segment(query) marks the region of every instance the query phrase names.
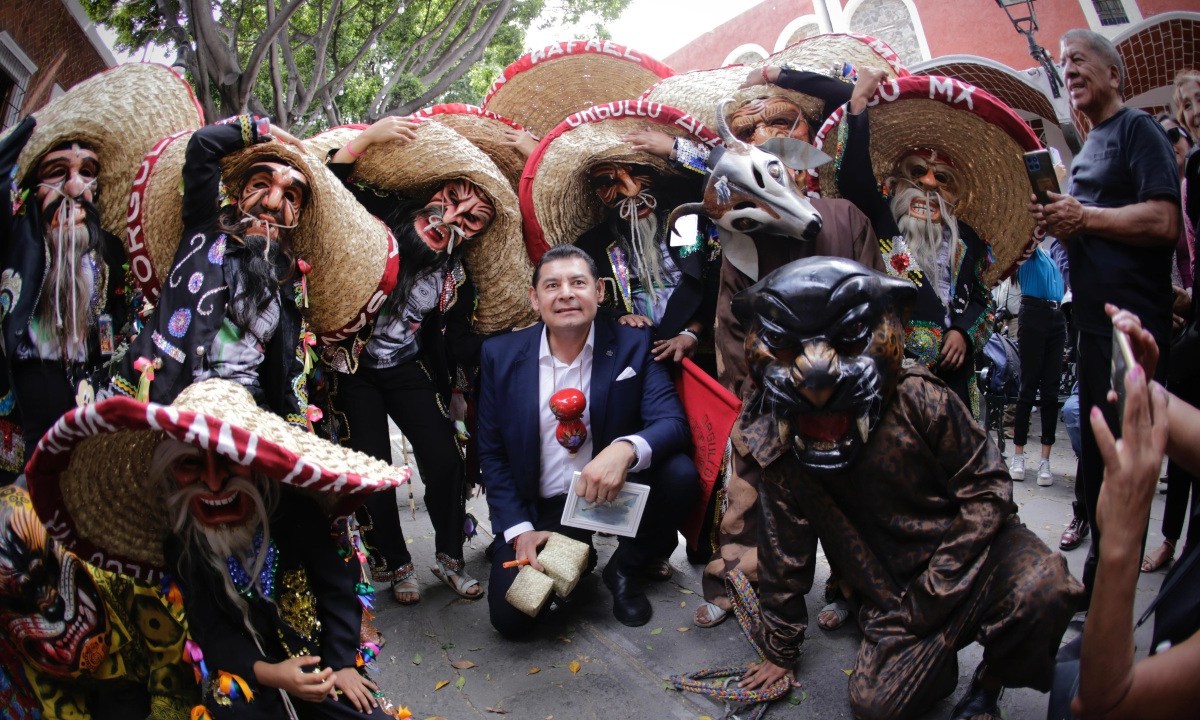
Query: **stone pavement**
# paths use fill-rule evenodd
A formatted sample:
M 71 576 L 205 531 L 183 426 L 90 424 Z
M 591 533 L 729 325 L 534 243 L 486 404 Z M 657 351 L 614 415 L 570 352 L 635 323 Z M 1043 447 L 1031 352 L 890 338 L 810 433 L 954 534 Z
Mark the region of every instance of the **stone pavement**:
M 745 664 L 753 654 L 733 617 L 712 630 L 693 627 L 692 610 L 701 602 L 701 568 L 689 564 L 681 544 L 670 561 L 676 571 L 672 580 L 648 586 L 655 616 L 642 628 L 627 628 L 612 618 L 610 596 L 596 573 L 582 580 L 569 610 L 553 615 L 536 639 L 521 643 L 505 642 L 489 625 L 486 601 L 461 600 L 428 571 L 433 564 L 433 533 L 420 498 L 422 485 L 415 485 L 418 508 L 415 521 L 409 517 L 406 488 L 400 490 L 401 513 L 422 587 L 422 601 L 411 608 L 392 602 L 385 586 L 378 589 L 376 623 L 387 637 L 373 676 L 393 702 L 410 708 L 413 718 L 544 720 L 699 718 L 722 718 L 726 708 L 701 696 L 669 690 L 668 676 L 706 668 Z M 792 699 L 774 704 L 767 718 L 850 718 L 846 687 L 861 636 L 851 623 L 832 633 L 817 629 L 815 621 L 829 569 L 822 556 L 808 603 L 813 625 L 808 632 Z M 1059 438 L 1052 455 L 1055 485 L 1043 489 L 1033 480 L 1037 464 L 1024 483 L 1014 483 L 1014 495 L 1022 520 L 1054 549 L 1070 516 L 1075 460 L 1059 422 Z M 1030 690 L 1006 690 L 1000 705 L 1011 720 L 1045 718 L 1047 696 Z M 960 684 L 955 694 L 935 707 L 922 718 L 945 718 L 969 682 L 983 649 L 973 644 L 959 654 Z M 484 551 L 490 539 L 482 532 L 465 549 L 469 573 L 485 582 L 489 571 Z M 1136 605 L 1139 614 L 1156 594 L 1164 572 L 1140 576 Z M 1158 495 L 1152 508 L 1148 547 L 1161 543 L 1162 495 Z M 1080 574 L 1091 537 L 1079 548 L 1066 554 L 1073 573 Z M 485 497 L 471 498 L 467 507 L 489 529 Z M 615 538 L 596 538 L 601 567 L 616 546 Z M 1139 657 L 1145 656 L 1151 628 L 1149 623 L 1136 633 Z

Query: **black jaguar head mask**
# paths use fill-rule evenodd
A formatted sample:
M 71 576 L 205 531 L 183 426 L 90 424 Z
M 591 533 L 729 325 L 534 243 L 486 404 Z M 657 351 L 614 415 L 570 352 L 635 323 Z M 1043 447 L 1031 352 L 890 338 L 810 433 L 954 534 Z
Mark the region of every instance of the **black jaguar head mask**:
M 916 286 L 841 258 L 816 257 L 797 261 L 780 268 L 734 298 L 734 311 L 747 330 L 745 345 L 750 372 L 759 387 L 749 402 L 762 414 L 775 416 L 782 436 L 791 436 L 793 449 L 802 464 L 815 471 L 840 471 L 852 465 L 896 388 L 904 352 L 904 318 L 916 297 Z

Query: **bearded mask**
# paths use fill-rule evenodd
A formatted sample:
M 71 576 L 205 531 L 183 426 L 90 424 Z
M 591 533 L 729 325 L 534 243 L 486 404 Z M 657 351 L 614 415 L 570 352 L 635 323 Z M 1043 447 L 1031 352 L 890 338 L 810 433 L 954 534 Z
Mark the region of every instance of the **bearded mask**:
M 735 136 L 742 141 L 755 145 L 761 145 L 771 138 L 788 137 L 803 141 L 810 142 L 809 126 L 800 107 L 788 98 L 773 96 L 767 96 L 752 99 L 733 112 L 729 119 L 729 126 Z
M 737 295 L 733 302 L 734 313 L 748 330 L 745 345 L 750 372 L 758 387 L 749 404 L 778 422 L 781 436 L 790 436 L 795 455 L 806 468 L 821 472 L 841 471 L 852 465 L 879 419 L 898 382 L 904 350 L 904 319 L 916 298 L 916 286 L 841 258 L 813 257 L 788 264 Z
M 14 486 L 0 488 L 0 624 L 7 639 L 20 654 L 41 672 L 60 677 L 73 677 L 95 670 L 108 654 L 107 639 L 109 628 L 101 594 L 87 567 L 75 556 L 50 539 L 35 512 L 25 491 Z

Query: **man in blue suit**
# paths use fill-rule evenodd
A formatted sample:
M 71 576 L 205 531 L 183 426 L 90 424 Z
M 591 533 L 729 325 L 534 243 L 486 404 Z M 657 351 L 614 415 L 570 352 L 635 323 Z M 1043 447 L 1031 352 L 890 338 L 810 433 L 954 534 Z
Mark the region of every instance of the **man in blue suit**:
M 602 576 L 613 597 L 614 616 L 628 626 L 648 623 L 653 611 L 640 583 L 649 568 L 660 567 L 676 546 L 676 531 L 698 495 L 698 476 L 689 454 L 689 428 L 668 373 L 649 353 L 651 334 L 596 315 L 603 296 L 595 265 L 586 252 L 566 244 L 549 250 L 536 266 L 529 298 L 543 321 L 530 328 L 488 340 L 482 348 L 478 435 L 481 468 L 495 534 L 489 600 L 492 625 L 508 639 L 528 637 L 537 623 L 504 600 L 518 570 L 502 566 L 507 561 L 527 559 L 534 569 L 542 569 L 535 556 L 553 531 L 591 544 L 591 532 L 559 524 L 568 492 L 576 492 L 590 502 L 614 500 L 628 478 L 652 487 L 636 538 L 622 538 Z M 583 418 L 588 438 L 573 457 L 554 438 L 558 422 L 549 408 L 549 396 L 564 388 L 578 388 L 588 400 Z M 580 472 L 580 482 L 572 488 L 573 473 Z M 596 564 L 593 548 L 589 570 Z

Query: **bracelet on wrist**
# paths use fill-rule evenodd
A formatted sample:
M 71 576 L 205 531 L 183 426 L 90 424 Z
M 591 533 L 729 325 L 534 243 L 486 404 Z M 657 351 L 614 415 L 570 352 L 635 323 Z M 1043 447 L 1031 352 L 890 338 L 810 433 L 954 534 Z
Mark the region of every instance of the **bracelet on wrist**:
M 679 332 L 678 335 L 683 336 L 687 336 L 691 338 L 698 343 L 699 337 L 697 333 L 687 328 L 685 328 Z
M 356 159 L 360 157 L 365 153 L 365 149 L 361 151 L 355 151 L 352 145 L 349 141 L 343 148 L 351 157 Z

